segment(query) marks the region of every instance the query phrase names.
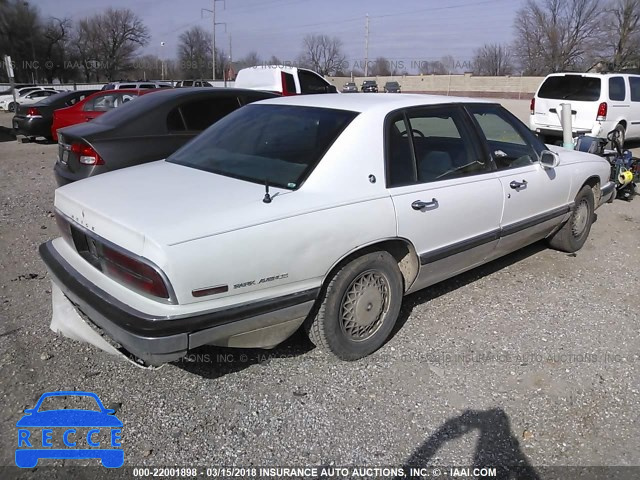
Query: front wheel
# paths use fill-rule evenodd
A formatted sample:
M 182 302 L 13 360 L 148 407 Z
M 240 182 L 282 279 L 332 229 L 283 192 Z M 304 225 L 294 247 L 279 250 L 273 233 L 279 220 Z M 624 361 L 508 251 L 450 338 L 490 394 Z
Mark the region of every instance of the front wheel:
M 12 102 L 8 104 L 8 111 L 10 112 L 14 112 L 15 110 L 15 104 L 16 103 Z
M 578 193 L 575 199 L 572 213 L 568 221 L 547 241 L 552 248 L 565 252 L 572 253 L 581 249 L 588 237 L 593 220 L 595 203 L 593 191 L 590 186 L 585 185 Z
M 319 348 L 329 352 L 342 360 L 353 361 L 369 355 L 383 345 L 394 327 L 399 314 L 404 290 L 403 285 L 403 278 L 396 261 L 388 252 L 380 251 L 362 255 L 341 268 L 330 281 L 318 312 L 305 326 L 309 339 Z

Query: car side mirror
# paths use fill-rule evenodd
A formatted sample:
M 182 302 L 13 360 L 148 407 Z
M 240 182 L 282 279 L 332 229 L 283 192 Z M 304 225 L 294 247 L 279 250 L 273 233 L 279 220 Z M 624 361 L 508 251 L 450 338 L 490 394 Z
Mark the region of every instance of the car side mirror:
M 540 163 L 544 168 L 548 169 L 552 169 L 557 167 L 560 163 L 560 158 L 558 154 L 554 152 L 548 150 L 544 150 L 541 154 L 540 159 Z
M 338 93 L 337 87 L 333 85 L 327 85 L 326 90 L 327 93 Z

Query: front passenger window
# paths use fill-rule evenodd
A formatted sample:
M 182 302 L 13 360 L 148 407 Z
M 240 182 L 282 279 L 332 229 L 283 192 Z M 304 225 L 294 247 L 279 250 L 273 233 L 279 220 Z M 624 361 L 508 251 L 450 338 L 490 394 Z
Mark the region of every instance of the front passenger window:
M 502 170 L 521 167 L 533 164 L 539 160 L 536 151 L 526 140 L 518 130 L 503 114 L 499 109 L 492 107 L 487 108 L 479 107 L 470 107 L 476 120 L 484 134 L 488 143 L 491 156 L 492 156 L 498 170 Z

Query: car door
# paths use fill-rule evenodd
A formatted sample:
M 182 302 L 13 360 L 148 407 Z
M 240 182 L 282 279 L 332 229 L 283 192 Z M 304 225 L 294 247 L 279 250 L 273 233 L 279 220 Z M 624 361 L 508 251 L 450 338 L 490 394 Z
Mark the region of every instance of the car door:
M 547 147 L 515 117 L 499 105 L 485 104 L 475 104 L 467 107 L 483 135 L 486 142 L 486 147 L 496 167 L 496 176 L 500 181 L 502 190 L 504 209 L 500 222 L 501 236 L 495 255 L 498 256 L 545 237 L 555 227 L 565 219 L 570 210 L 570 206 L 568 197 L 571 187 L 571 172 L 559 166 L 553 169 L 545 169 L 539 162 L 540 153 Z
M 488 158 L 479 146 L 478 138 L 470 119 L 460 106 L 436 106 L 396 112 L 387 118 L 385 127 L 387 185 L 396 210 L 398 236 L 412 242 L 420 259 L 421 267 L 417 278 L 410 290 L 417 290 L 483 263 L 495 248 L 499 237 L 499 226 L 503 201 L 501 184 L 494 174 Z

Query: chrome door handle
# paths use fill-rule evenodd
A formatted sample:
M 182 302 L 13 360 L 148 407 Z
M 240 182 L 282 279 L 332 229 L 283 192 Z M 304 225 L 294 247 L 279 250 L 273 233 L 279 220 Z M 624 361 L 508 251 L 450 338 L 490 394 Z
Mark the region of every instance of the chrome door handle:
M 411 205 L 411 207 L 415 210 L 421 210 L 432 207 L 437 207 L 438 203 L 437 199 L 433 198 L 430 202 L 426 202 L 419 200 L 414 201 Z
M 522 188 L 527 186 L 527 181 L 523 179 L 522 182 L 515 181 L 510 182 L 510 188 L 515 189 L 517 189 Z

